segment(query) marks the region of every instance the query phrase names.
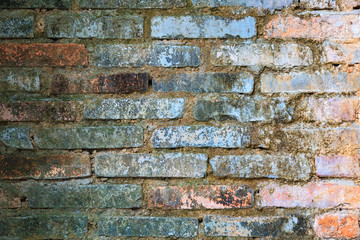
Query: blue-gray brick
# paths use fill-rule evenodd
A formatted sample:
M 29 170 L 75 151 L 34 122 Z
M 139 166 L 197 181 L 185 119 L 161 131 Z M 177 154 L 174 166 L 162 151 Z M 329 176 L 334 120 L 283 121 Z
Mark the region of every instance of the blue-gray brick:
M 224 45 L 212 48 L 210 56 L 211 58 L 211 63 L 217 66 L 238 66 L 283 67 L 308 66 L 313 63 L 313 54 L 311 49 L 306 45 L 291 43 L 270 43 L 260 41 L 256 42 L 248 42 L 235 45 Z
M 229 119 L 244 122 L 273 121 L 271 120 L 280 121 L 284 121 L 286 122 L 291 120 L 293 111 L 284 98 L 277 98 L 267 99 L 263 97 L 252 97 L 234 96 L 232 97 L 206 98 L 197 100 L 193 111 L 195 119 L 199 121 L 206 121 L 213 120 L 220 121 Z
M 14 91 L 18 91 L 20 92 L 24 91 L 29 92 L 36 92 L 40 91 L 40 82 L 41 76 L 40 72 L 36 69 L 19 69 L 12 68 L 8 69 L 1 69 L 0 72 L 0 92 Z
M 151 37 L 161 39 L 170 39 L 193 38 L 250 38 L 256 35 L 256 19 L 252 17 L 246 17 L 240 20 L 236 20 L 217 16 L 160 16 L 152 18 L 151 22 Z
M 239 73 L 226 73 L 218 72 L 216 73 L 188 73 L 172 75 L 165 79 L 153 79 L 152 85 L 155 92 L 202 92 L 235 93 L 243 93 L 248 94 L 252 93 L 254 84 L 254 76 L 247 72 Z
M 247 130 L 247 128 L 243 127 L 234 126 L 222 127 L 221 128 L 198 125 L 196 126 L 179 126 L 167 127 L 156 129 L 153 133 L 151 140 L 154 148 L 168 148 L 191 147 L 233 148 L 239 148 L 244 147 L 249 145 L 250 141 L 250 136 Z
M 191 0 L 193 5 L 196 7 L 216 7 L 233 6 L 237 6 L 251 8 L 268 9 L 272 10 L 277 9 L 281 9 L 289 6 L 294 3 L 294 0 L 261 0 L 263 1 L 255 0 Z
M 2 0 L 4 1 L 0 1 L 0 8 L 25 8 L 23 9 L 32 8 L 40 8 L 51 9 L 55 8 L 62 9 L 66 9 L 70 8 L 71 5 L 70 0 Z
M 2 127 L 4 128 L 0 128 L 0 140 L 5 146 L 13 148 L 24 149 L 33 149 L 33 148 L 30 137 L 30 128 L 28 127 Z
M 179 7 L 185 7 L 187 4 L 186 0 L 150 0 L 152 1 L 146 0 L 135 0 L 137 1 L 131 0 L 79 0 L 79 4 L 81 8 L 86 9 L 88 8 L 105 9 L 128 8 L 133 9 L 147 9 L 156 8 L 163 9 Z
M 109 99 L 94 101 L 86 103 L 84 113 L 84 118 L 87 119 L 173 119 L 180 118 L 183 116 L 185 108 L 185 99 L 181 98 L 165 99 L 144 98 L 140 99 Z
M 17 16 L 6 16 L 9 14 L 5 14 L 1 12 L 0 21 L 0 38 L 32 38 L 34 35 L 34 17 L 32 16 L 21 16 L 22 14 L 20 11 Z
M 113 152 L 102 152 L 95 155 L 95 174 L 104 177 L 164 177 L 187 178 L 201 178 L 205 175 L 207 167 L 207 160 L 208 158 L 206 154 L 197 154 L 171 153 L 149 154 L 125 154 Z
M 133 126 L 102 126 L 98 127 L 85 127 L 63 128 L 41 128 L 36 131 L 34 140 L 37 147 L 43 149 L 85 149 L 108 148 L 115 148 L 138 147 L 143 146 L 143 130 L 141 127 Z
M 46 18 L 46 36 L 50 38 L 99 38 L 104 39 L 108 38 L 131 39 L 142 37 L 143 33 L 143 24 L 144 20 L 143 17 L 134 15 L 130 16 L 113 16 L 100 11 L 91 12 L 71 13 L 69 12 L 59 13 L 51 15 Z
M 216 156 L 209 161 L 211 165 L 215 176 L 222 177 L 249 178 L 277 178 L 291 180 L 306 180 L 310 178 L 311 171 L 308 159 L 304 155 L 300 154 L 295 156 L 291 155 L 234 155 Z
M 195 218 L 186 218 L 164 217 L 124 217 L 108 216 L 106 217 L 100 217 L 98 225 L 98 233 L 100 236 L 115 237 L 173 237 L 190 238 L 198 236 L 198 220 Z
M 0 238 L 3 239 L 73 239 L 84 238 L 87 233 L 87 229 L 88 221 L 86 216 L 52 215 L 40 215 L 34 214 L 29 216 L 9 217 L 5 217 L 0 219 Z
M 48 186 L 34 185 L 29 188 L 27 192 L 27 197 L 30 208 L 57 208 L 55 209 L 64 208 L 138 208 L 141 206 L 142 198 L 142 187 L 137 185 L 124 184 L 126 185 L 56 185 Z
M 200 65 L 200 59 L 201 55 L 199 47 L 187 46 L 180 46 L 162 45 L 148 46 L 140 44 L 128 44 L 126 45 L 98 45 L 95 49 L 94 57 L 95 59 L 95 65 L 101 67 L 142 67 L 146 65 L 157 67 L 195 67 Z

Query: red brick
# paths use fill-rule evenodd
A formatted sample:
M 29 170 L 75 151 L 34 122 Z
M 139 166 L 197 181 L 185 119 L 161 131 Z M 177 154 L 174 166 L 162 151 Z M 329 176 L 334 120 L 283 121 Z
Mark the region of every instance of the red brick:
M 360 186 L 342 185 L 334 183 L 309 183 L 303 186 L 297 185 L 279 185 L 274 183 L 264 187 L 260 192 L 260 196 L 262 197 L 262 207 L 277 207 L 292 208 L 296 207 L 317 208 L 333 208 L 339 206 L 343 208 L 360 208 Z
M 59 102 L 37 101 L 33 101 L 29 102 L 22 102 L 4 103 L 0 103 L 0 121 L 41 121 L 45 120 L 56 121 L 74 121 L 76 118 L 75 103 L 71 102 Z
M 264 33 L 265 38 L 276 38 L 289 39 L 298 38 L 321 39 L 331 39 L 335 40 L 338 39 L 345 40 L 356 39 L 360 37 L 358 30 L 360 26 L 360 17 L 358 14 L 344 13 L 335 14 L 332 12 L 325 11 L 321 13 L 317 12 L 310 13 L 302 16 L 291 15 L 287 16 L 279 15 L 276 16 L 265 26 Z
M 185 186 L 181 187 L 177 186 L 161 187 L 155 188 L 149 192 L 149 199 L 148 204 L 149 208 L 176 209 L 198 209 L 202 208 L 213 209 L 220 209 L 243 208 L 251 207 L 254 201 L 253 190 L 243 186 L 214 186 L 199 186 L 195 187 L 191 186 Z
M 83 177 L 90 176 L 91 172 L 89 155 L 80 153 L 60 153 L 56 154 L 46 155 L 46 154 L 34 156 L 18 155 L 6 155 L 0 156 L 0 179 L 23 179 L 27 178 L 42 179 L 62 179 Z
M 0 66 L 68 66 L 87 65 L 88 63 L 87 51 L 84 45 L 78 44 L 54 44 L 50 43 L 46 44 L 39 43 L 29 44 L 19 44 L 7 43 L 5 44 L 0 44 Z
M 360 177 L 360 165 L 359 167 L 360 156 L 344 156 L 338 155 L 336 156 L 318 156 L 315 158 L 316 170 L 316 174 L 321 177 Z
M 336 213 L 328 213 L 318 216 L 316 216 L 314 225 L 314 229 L 316 233 L 316 235 L 322 238 L 343 239 L 349 239 L 357 237 L 360 235 L 359 222 L 358 216 L 354 214 L 348 213 L 343 213 L 340 212 Z
M 52 83 L 51 88 L 51 94 L 65 94 L 88 93 L 121 93 L 144 92 L 149 90 L 148 84 L 151 76 L 147 73 L 119 73 L 111 75 L 100 74 L 96 75 L 87 73 L 69 73 L 62 73 L 56 74 Z

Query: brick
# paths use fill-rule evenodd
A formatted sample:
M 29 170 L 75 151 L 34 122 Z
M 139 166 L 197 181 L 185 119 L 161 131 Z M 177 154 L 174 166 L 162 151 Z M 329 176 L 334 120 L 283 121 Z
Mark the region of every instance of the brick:
M 154 8 L 165 9 L 181 7 L 185 7 L 188 5 L 187 4 L 186 0 L 151 0 L 153 1 L 141 0 L 136 1 L 130 0 L 79 0 L 79 4 L 81 8 L 88 9 L 86 8 L 107 9 L 125 8 L 136 9 L 149 9 Z
M 37 147 L 41 149 L 83 149 L 110 148 L 116 148 L 139 147 L 143 145 L 143 130 L 141 127 L 133 126 L 102 126 L 98 127 L 85 127 L 63 128 L 47 128 L 37 129 L 34 140 Z
M 52 215 L 46 215 L 32 214 L 31 216 L 5 217 L 0 219 L 0 226 L 3 226 L 0 229 L 0 237 L 6 239 L 73 239 L 82 238 L 86 236 L 87 232 L 87 227 L 88 221 L 86 216 Z
M 46 186 L 34 185 L 30 187 L 27 193 L 28 197 L 28 201 L 30 208 L 54 208 L 58 209 L 65 208 L 137 208 L 141 207 L 142 199 L 142 187 L 137 185 L 124 184 L 126 185 L 58 185 Z
M 33 146 L 31 142 L 29 133 L 30 129 L 29 127 L 2 127 L 4 128 L 0 128 L 0 141 L 6 146 L 11 148 L 26 149 L 33 149 Z
M 270 9 L 268 10 L 282 9 L 286 7 L 289 7 L 295 1 L 291 0 L 265 0 L 261 1 L 255 0 L 228 0 L 224 1 L 204 0 L 192 0 L 192 4 L 196 7 L 219 7 L 232 6 L 236 6 L 249 8 Z
M 213 72 L 211 73 L 188 73 L 172 75 L 165 79 L 153 79 L 152 84 L 153 90 L 156 92 L 207 92 L 230 93 L 242 93 L 249 94 L 253 92 L 254 82 L 254 76 L 248 72 L 236 73 Z
M 208 158 L 206 154 L 199 154 L 169 153 L 145 154 L 125 154 L 113 152 L 102 152 L 95 155 L 95 173 L 97 176 L 108 177 L 161 177 L 184 178 L 203 178 L 205 175 L 207 167 L 207 160 Z
M 45 31 L 48 38 L 91 38 L 110 39 L 114 38 L 125 39 L 135 39 L 143 36 L 143 26 L 144 20 L 142 17 L 134 15 L 130 16 L 112 16 L 100 11 L 94 11 L 92 12 L 84 12 L 76 13 L 70 12 L 58 13 L 46 17 L 46 22 L 47 26 Z
M 38 179 L 63 179 L 83 177 L 87 177 L 91 175 L 90 158 L 87 153 L 69 153 L 64 152 L 56 154 L 48 154 L 46 153 L 34 155 L 23 155 L 17 154 L 0 156 L 0 179 L 25 179 L 29 178 Z
M 307 120 L 313 121 L 330 122 L 335 122 L 337 123 L 349 121 L 355 121 L 359 119 L 360 105 L 360 98 L 341 98 L 337 97 L 331 98 L 320 98 L 318 99 L 311 97 L 303 100 L 295 111 L 300 115 Z
M 14 184 L 5 183 L 1 182 L 0 185 L 0 209 L 7 208 L 20 208 L 21 206 L 21 196 L 19 187 Z M 0 227 L 0 231 L 1 233 L 1 229 Z
M 262 74 L 260 78 L 261 82 L 261 93 L 275 93 L 279 92 L 294 93 L 300 92 L 317 93 L 329 93 L 356 92 L 359 88 L 360 84 L 359 77 L 359 73 L 354 72 L 352 73 L 337 71 L 321 70 L 319 71 L 311 72 L 293 71 L 289 73 L 274 73 L 270 72 Z
M 245 208 L 252 207 L 254 200 L 254 191 L 248 187 L 240 186 L 211 185 L 209 186 L 182 186 L 156 187 L 149 192 L 148 208 L 175 209 L 199 209 L 203 208 L 208 209 L 222 209 Z
M 40 92 L 40 83 L 42 76 L 39 70 L 35 69 L 25 69 L 11 68 L 9 69 L 0 69 L 0 92 L 8 92 L 12 91 L 23 92 Z
M 18 14 L 22 14 L 20 16 L 16 16 L 14 13 L 13 16 L 9 15 L 6 13 L 1 13 L 2 15 L 0 18 L 0 38 L 30 38 L 34 37 L 34 17 L 32 16 L 28 16 L 27 17 L 25 13 L 18 13 Z M 21 16 L 23 14 L 25 15 Z
M 304 155 L 300 154 L 295 156 L 291 155 L 234 155 L 216 156 L 209 161 L 211 165 L 215 176 L 221 177 L 244 178 L 277 178 L 297 181 L 300 180 L 308 180 L 310 177 L 311 170 L 308 159 Z
M 85 119 L 172 119 L 181 118 L 185 112 L 186 99 L 182 98 L 175 98 L 169 99 L 163 98 L 159 99 L 151 98 L 143 98 L 137 99 L 130 98 L 126 99 L 114 99 L 96 100 L 86 103 L 83 113 Z
M 13 43 L 5 43 L 0 45 L 0 66 L 27 66 L 31 67 L 40 66 L 68 66 L 87 65 L 88 61 L 87 56 L 87 51 L 83 45 L 79 44 L 62 44 L 48 43 L 44 44 L 40 43 L 27 44 Z
M 337 4 L 336 0 L 300 0 L 299 3 L 300 6 L 304 8 L 311 9 L 336 9 L 338 8 L 338 4 Z
M 197 121 L 205 121 L 214 120 L 216 121 L 233 120 L 244 122 L 273 121 L 271 120 L 289 122 L 292 118 L 292 109 L 284 99 L 278 98 L 268 99 L 261 97 L 257 97 L 253 98 L 249 97 L 235 96 L 237 97 L 222 97 L 209 99 L 209 98 L 198 99 L 195 104 L 193 112 L 194 116 Z
M 98 224 L 98 236 L 119 237 L 180 237 L 187 238 L 196 237 L 198 234 L 198 221 L 196 218 L 176 217 L 122 217 L 109 216 L 105 217 L 100 217 Z
M 312 182 L 302 186 L 298 185 L 280 185 L 273 183 L 266 186 L 261 189 L 260 194 L 262 200 L 260 205 L 263 207 L 272 207 L 293 208 L 297 207 L 310 208 L 334 208 L 340 206 L 345 209 L 358 208 L 360 207 L 360 186 L 344 185 L 333 183 L 326 183 L 322 182 L 316 183 Z
M 215 236 L 238 237 L 254 237 L 258 238 L 266 237 L 305 236 L 308 228 L 306 218 L 293 215 L 285 217 L 235 217 L 215 215 L 206 215 L 204 218 L 204 231 L 206 236 L 217 237 Z
M 314 229 L 317 236 L 322 238 L 343 239 L 351 239 L 360 236 L 359 220 L 357 215 L 349 213 L 343 212 L 336 212 L 334 213 L 326 213 L 315 217 Z
M 333 156 L 329 155 L 329 156 L 315 156 L 316 175 L 320 177 L 346 177 L 350 178 L 353 177 L 355 178 L 360 177 L 360 165 L 359 167 L 360 156 L 349 156 L 337 155 Z
M 96 74 L 89 72 L 69 72 L 60 72 L 55 74 L 52 81 L 51 86 L 51 94 L 59 95 L 60 94 L 76 94 L 80 93 L 87 94 L 85 93 L 91 94 L 92 93 L 96 94 L 109 93 L 122 93 L 145 92 L 149 90 L 149 82 L 151 78 L 148 73 L 120 73 L 108 75 L 106 74 Z
M 338 1 L 338 3 L 339 5 L 341 10 L 346 11 L 351 11 L 357 9 L 359 9 L 360 3 L 360 1 L 358 0 L 342 0 Z
M 10 9 L 17 8 L 40 8 L 51 9 L 55 8 L 62 9 L 69 9 L 71 5 L 70 0 L 33 0 L 29 1 L 19 0 L 7 0 L 5 1 L 1 1 L 0 4 L 0 8 L 12 8 Z
M 331 42 L 324 42 L 323 45 L 323 49 L 322 62 L 326 63 L 341 64 L 355 64 L 360 63 L 360 44 L 349 43 L 347 44 L 345 43 L 343 44 Z
M 54 122 L 61 121 L 75 121 L 76 117 L 76 113 L 75 110 L 76 106 L 74 102 L 42 101 L 30 101 L 28 102 L 18 102 L 4 103 L 0 103 L 0 122 L 3 121 L 42 121 L 49 120 Z
M 187 46 L 155 45 L 150 47 L 142 44 L 127 44 L 125 45 L 98 45 L 95 49 L 94 57 L 95 59 L 95 65 L 101 67 L 141 67 L 148 65 L 155 67 L 196 67 L 200 65 L 200 57 L 201 55 L 199 47 Z
M 215 127 L 197 125 L 195 126 L 179 126 L 165 127 L 157 129 L 153 132 L 151 139 L 152 144 L 154 148 L 168 148 L 191 147 L 200 147 L 223 148 L 241 148 L 249 145 L 250 139 L 249 133 L 248 133 L 246 128 L 242 127 L 238 127 L 232 126 L 219 128 Z
M 236 20 L 217 16 L 158 16 L 151 19 L 151 37 L 159 39 L 171 39 L 194 38 L 250 38 L 256 35 L 256 19 L 252 17 L 246 17 L 240 20 Z
M 281 15 L 277 15 L 265 26 L 264 33 L 265 38 L 297 39 L 336 40 L 348 40 L 360 38 L 360 32 L 357 30 L 360 26 L 360 16 L 355 12 L 344 12 L 336 13 L 329 11 L 319 11 L 317 12 L 307 12 L 306 15 L 289 15 L 285 16 Z
M 311 49 L 306 45 L 290 43 L 268 43 L 258 41 L 260 42 L 250 42 L 233 45 L 224 45 L 212 48 L 210 55 L 211 63 L 216 66 L 240 66 L 283 67 L 287 68 L 297 66 L 310 66 L 313 62 L 313 55 Z

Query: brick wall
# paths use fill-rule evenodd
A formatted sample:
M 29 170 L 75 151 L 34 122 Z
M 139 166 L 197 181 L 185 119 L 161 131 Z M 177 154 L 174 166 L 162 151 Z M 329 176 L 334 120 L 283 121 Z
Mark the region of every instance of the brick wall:
M 360 199 L 360 64 L 360 1 L 355 0 L 44 0 L 2 0 L 0 7 L 0 239 L 141 239 L 178 238 L 207 239 L 360 239 L 359 217 Z

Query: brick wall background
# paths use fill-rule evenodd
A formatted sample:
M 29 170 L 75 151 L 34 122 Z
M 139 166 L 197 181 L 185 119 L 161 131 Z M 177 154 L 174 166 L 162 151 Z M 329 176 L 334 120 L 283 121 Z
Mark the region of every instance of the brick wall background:
M 1 0 L 0 9 L 0 239 L 138 239 L 181 238 L 204 239 L 360 239 L 359 217 L 360 199 L 360 129 L 359 125 L 360 103 L 360 1 L 355 0 L 30 0 Z

